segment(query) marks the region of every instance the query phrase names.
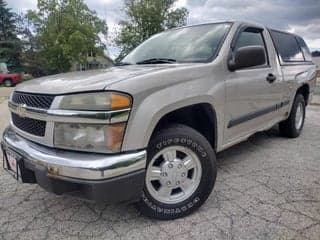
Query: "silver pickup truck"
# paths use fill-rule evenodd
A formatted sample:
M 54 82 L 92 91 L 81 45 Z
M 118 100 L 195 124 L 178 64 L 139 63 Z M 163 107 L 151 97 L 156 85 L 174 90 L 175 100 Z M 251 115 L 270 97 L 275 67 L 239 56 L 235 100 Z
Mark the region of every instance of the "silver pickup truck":
M 152 37 L 140 45 L 114 67 L 103 70 L 69 73 L 41 78 L 18 85 L 10 98 L 11 124 L 3 133 L 2 148 L 4 155 L 4 168 L 18 180 L 25 183 L 36 183 L 48 191 L 58 194 L 68 194 L 106 203 L 134 202 L 143 214 L 160 219 L 172 219 L 188 215 L 204 203 L 212 191 L 217 175 L 216 153 L 243 141 L 256 132 L 266 130 L 278 123 L 280 135 L 291 138 L 298 137 L 303 129 L 306 107 L 312 97 L 316 81 L 315 65 L 311 61 L 310 53 L 303 39 L 296 35 L 267 28 L 258 24 L 234 21 L 190 26 L 166 31 Z

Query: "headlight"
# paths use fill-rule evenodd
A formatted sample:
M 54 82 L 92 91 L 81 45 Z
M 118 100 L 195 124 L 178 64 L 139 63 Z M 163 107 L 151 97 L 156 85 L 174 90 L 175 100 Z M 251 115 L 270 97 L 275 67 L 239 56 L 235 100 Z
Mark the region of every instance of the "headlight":
M 69 123 L 55 122 L 54 139 L 54 145 L 59 148 L 93 152 L 110 152 L 112 153 L 120 151 L 126 125 L 126 122 L 122 122 L 110 124 L 106 121 L 106 123 L 90 123 L 90 119 L 84 123 L 73 123 L 71 118 Z M 58 108 L 64 110 L 88 111 L 97 112 L 107 112 L 113 110 L 117 110 L 131 108 L 132 100 L 130 96 L 125 94 L 114 92 L 98 92 L 96 93 L 85 93 L 68 95 L 62 96 Z
M 59 109 L 72 110 L 100 111 L 105 110 L 109 110 L 127 108 L 131 107 L 131 97 L 125 94 L 118 93 L 112 92 L 101 92 L 97 93 L 89 93 L 81 94 L 67 95 L 63 96 L 61 101 L 59 105 Z
M 126 124 L 122 123 L 109 125 L 95 124 L 64 123 L 55 123 L 55 130 L 54 143 L 56 147 L 68 149 L 87 151 L 102 152 L 116 152 L 120 151 L 121 146 L 124 132 Z

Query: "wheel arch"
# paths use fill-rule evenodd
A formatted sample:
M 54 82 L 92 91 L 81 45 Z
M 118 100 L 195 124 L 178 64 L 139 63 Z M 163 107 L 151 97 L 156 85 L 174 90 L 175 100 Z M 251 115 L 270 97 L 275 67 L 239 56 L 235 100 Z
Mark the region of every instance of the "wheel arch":
M 308 83 L 305 83 L 299 87 L 296 92 L 296 96 L 295 94 L 296 97 L 299 93 L 300 94 L 304 97 L 305 103 L 307 106 L 309 102 L 310 91 L 310 87 Z
M 209 103 L 205 102 L 201 102 L 199 103 L 193 104 L 185 106 L 169 111 L 160 117 L 153 128 L 152 133 L 148 140 L 148 143 L 154 135 L 156 133 L 170 125 L 175 124 L 182 124 L 190 127 L 197 131 L 205 137 L 216 152 L 217 148 L 218 131 L 217 126 L 217 116 L 215 108 Z

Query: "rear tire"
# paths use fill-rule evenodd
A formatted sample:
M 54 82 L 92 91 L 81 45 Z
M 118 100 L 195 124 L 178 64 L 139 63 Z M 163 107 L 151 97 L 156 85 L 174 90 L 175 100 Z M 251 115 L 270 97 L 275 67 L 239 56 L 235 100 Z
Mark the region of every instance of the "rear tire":
M 297 94 L 294 101 L 290 114 L 287 120 L 284 121 L 279 123 L 279 130 L 281 135 L 285 137 L 291 138 L 295 138 L 299 137 L 302 131 L 304 125 L 305 117 L 306 110 L 304 97 L 300 94 Z
M 216 178 L 217 173 L 216 158 L 214 151 L 205 137 L 195 130 L 184 125 L 173 125 L 155 134 L 151 140 L 147 149 L 148 155 L 145 184 L 141 200 L 137 203 L 137 207 L 144 215 L 158 219 L 167 220 L 179 218 L 190 214 L 200 207 L 208 198 L 213 188 Z
M 13 86 L 13 83 L 11 79 L 4 79 L 4 81 L 3 82 L 5 87 L 9 87 Z

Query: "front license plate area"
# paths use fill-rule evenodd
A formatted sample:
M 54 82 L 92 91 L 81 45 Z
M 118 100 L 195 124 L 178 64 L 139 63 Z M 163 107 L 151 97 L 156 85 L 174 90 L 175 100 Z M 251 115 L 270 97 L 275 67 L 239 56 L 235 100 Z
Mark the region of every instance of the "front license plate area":
M 5 150 L 4 152 L 3 150 L 3 166 L 5 170 L 9 173 L 17 180 L 21 182 L 21 173 L 19 165 L 21 160 L 21 157 L 17 154 L 9 150 Z

